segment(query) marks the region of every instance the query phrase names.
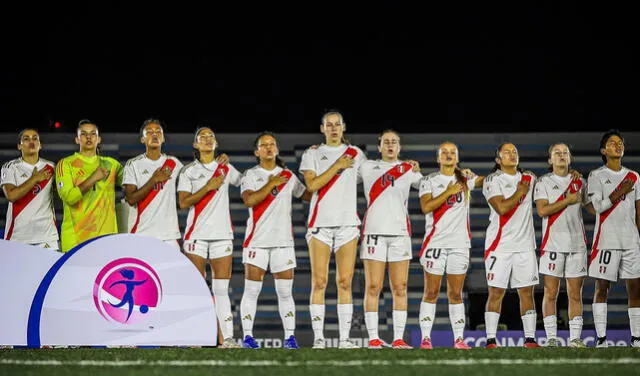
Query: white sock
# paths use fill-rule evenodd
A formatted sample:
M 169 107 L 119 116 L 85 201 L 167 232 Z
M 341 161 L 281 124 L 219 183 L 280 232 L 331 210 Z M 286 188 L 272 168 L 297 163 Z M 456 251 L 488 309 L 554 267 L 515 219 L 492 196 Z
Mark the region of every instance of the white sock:
M 535 310 L 529 310 L 520 318 L 522 319 L 525 338 L 535 338 L 535 332 L 536 326 L 537 314 Z
M 459 304 L 449 304 L 449 316 L 454 336 L 454 341 L 459 338 L 464 338 L 464 331 L 466 320 L 464 303 Z
M 429 303 L 422 301 L 420 306 L 419 319 L 419 323 L 421 330 L 422 334 L 422 338 L 430 338 L 432 328 L 435 318 L 436 304 Z
M 258 297 L 260 293 L 262 285 L 262 281 L 254 281 L 245 279 L 244 290 L 241 301 L 240 307 L 242 330 L 243 328 L 243 337 L 248 335 L 253 337 L 253 332 L 252 332 L 256 314 Z
M 325 304 L 310 304 L 310 311 L 312 328 L 314 333 L 314 340 L 324 339 L 323 330 L 325 314 Z
M 393 316 L 394 340 L 403 339 L 407 318 L 407 310 L 393 310 L 392 316 Z
M 547 339 L 553 339 L 557 338 L 557 319 L 556 315 L 549 315 L 551 316 L 544 317 L 543 320 Z
M 496 336 L 499 320 L 500 314 L 495 312 L 485 312 L 485 328 L 488 340 L 490 338 L 496 338 Z
M 351 327 L 353 311 L 353 304 L 337 304 L 337 308 L 339 328 L 339 340 L 345 340 L 349 339 L 349 335 Z
M 593 303 L 592 306 L 593 319 L 596 332 L 598 337 L 606 337 L 607 317 L 607 303 Z
M 295 304 L 292 294 L 293 279 L 275 279 L 275 286 L 278 299 L 279 312 L 283 323 L 284 335 L 285 340 L 294 334 L 296 324 L 295 313 L 296 313 Z
M 212 289 L 215 299 L 215 308 L 221 331 L 224 339 L 233 338 L 233 316 L 231 310 L 231 305 L 228 292 L 229 280 L 227 279 L 214 279 L 212 282 Z
M 583 320 L 582 316 L 577 316 L 575 317 L 569 321 L 570 340 L 576 339 L 580 339 L 583 325 Z
M 379 339 L 378 329 L 379 321 L 378 312 L 365 312 L 365 322 L 367 331 L 369 336 L 369 340 Z M 395 320 L 394 323 L 395 325 Z
M 631 334 L 634 337 L 640 337 L 640 308 L 628 308 L 628 313 L 630 322 L 630 326 Z

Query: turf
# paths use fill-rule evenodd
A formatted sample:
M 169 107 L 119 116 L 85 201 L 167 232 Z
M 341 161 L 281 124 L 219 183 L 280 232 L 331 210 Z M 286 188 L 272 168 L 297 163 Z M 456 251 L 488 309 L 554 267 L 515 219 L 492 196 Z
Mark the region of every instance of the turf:
M 180 348 L 140 349 L 12 349 L 0 350 L 0 375 L 91 375 L 187 375 L 285 375 L 289 374 L 320 375 L 394 374 L 401 375 L 430 374 L 435 375 L 499 375 L 516 376 L 555 374 L 571 375 L 612 374 L 637 374 L 640 367 L 640 349 L 629 348 L 587 349 L 572 349 L 568 348 L 546 349 L 501 348 L 493 350 L 475 349 L 464 351 L 450 349 L 420 350 L 341 350 L 333 349 L 321 350 L 303 349 L 296 351 L 275 349 L 247 350 Z

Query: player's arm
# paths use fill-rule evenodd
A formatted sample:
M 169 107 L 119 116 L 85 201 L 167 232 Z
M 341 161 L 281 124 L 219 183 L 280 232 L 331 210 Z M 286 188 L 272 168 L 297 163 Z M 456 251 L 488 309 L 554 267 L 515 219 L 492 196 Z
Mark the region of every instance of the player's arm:
M 310 202 L 312 197 L 313 193 L 306 189 L 305 190 L 305 191 L 301 197 L 300 197 L 303 201 Z
M 72 177 L 72 172 L 65 159 L 62 159 L 58 164 L 56 170 L 56 177 L 58 194 L 63 202 L 68 205 L 74 205 L 81 199 L 83 195 L 93 188 L 96 183 L 108 176 L 109 172 L 106 168 L 99 167 L 86 179 L 78 185 L 74 185 Z
M 351 157 L 346 155 L 341 157 L 328 169 L 324 173 L 317 175 L 315 171 L 307 170 L 303 172 L 304 179 L 308 190 L 313 193 L 319 190 L 331 181 L 331 179 L 341 171 L 352 166 L 355 160 Z
M 529 188 L 529 183 L 525 181 L 519 183 L 518 188 L 516 191 L 511 197 L 507 198 L 501 195 L 492 197 L 488 201 L 491 206 L 499 215 L 503 215 L 507 213 L 513 209 L 528 192 Z
M 635 211 L 636 216 L 635 220 L 637 228 L 640 230 L 640 200 L 636 200 L 635 203 Z
M 156 184 L 164 182 L 168 180 L 171 176 L 171 170 L 167 168 L 161 168 L 156 169 L 151 177 L 143 186 L 139 188 L 135 185 L 131 184 L 124 184 L 124 190 L 126 202 L 130 205 L 134 205 L 145 198 L 149 194 Z
M 474 188 L 481 188 L 483 185 L 483 181 L 484 183 L 485 176 L 477 176 L 476 180 L 475 181 Z
M 190 207 L 196 204 L 202 200 L 209 192 L 219 189 L 223 184 L 225 179 L 225 175 L 220 175 L 210 179 L 203 187 L 194 193 L 182 190 L 178 192 L 178 201 L 180 209 L 185 209 Z
M 445 191 L 443 191 L 439 196 L 433 197 L 431 193 L 426 193 L 420 197 L 420 205 L 423 213 L 427 214 L 435 210 L 444 204 L 448 198 L 462 191 L 463 191 L 463 185 L 458 182 L 451 182 Z
M 542 199 L 536 200 L 536 204 L 537 212 L 540 217 L 547 217 L 552 215 L 562 210 L 568 206 L 574 204 L 578 202 L 580 198 L 580 192 L 576 193 L 568 193 L 565 198 L 552 204 L 549 203 L 547 199 Z
M 16 185 L 9 183 L 3 184 L 2 187 L 5 195 L 8 201 L 14 202 L 20 199 L 30 192 L 35 185 L 50 178 L 52 173 L 47 169 L 43 168 L 39 172 L 35 166 L 31 177 L 21 184 L 16 186 Z
M 242 192 L 242 198 L 245 205 L 250 208 L 253 207 L 263 201 L 271 192 L 275 188 L 282 184 L 286 183 L 288 180 L 288 178 L 283 176 L 277 175 L 270 175 L 267 182 L 263 187 L 256 191 L 246 190 Z

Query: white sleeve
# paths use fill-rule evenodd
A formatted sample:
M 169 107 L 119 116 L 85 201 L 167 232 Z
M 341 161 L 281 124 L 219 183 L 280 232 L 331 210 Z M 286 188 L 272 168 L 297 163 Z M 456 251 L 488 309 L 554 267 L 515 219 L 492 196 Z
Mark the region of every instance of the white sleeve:
M 425 177 L 420 181 L 419 192 L 419 197 L 421 197 L 427 194 L 431 194 L 432 192 L 432 187 L 431 182 L 429 177 Z
M 596 177 L 593 172 L 589 174 L 587 186 L 589 198 L 594 208 L 597 213 L 601 213 L 607 210 L 613 205 L 609 198 L 604 196 L 601 183 L 597 176 Z
M 423 176 L 420 172 L 413 172 L 412 170 L 412 180 L 411 185 L 414 189 L 419 190 L 420 190 L 421 186 L 421 182 L 424 177 Z
M 0 175 L 0 186 L 2 186 L 6 184 L 10 184 L 16 186 L 18 185 L 16 180 L 15 177 L 14 168 L 15 164 L 5 163 L 2 168 Z
M 546 189 L 546 185 L 543 179 L 540 179 L 535 186 L 534 191 L 534 201 L 541 200 L 548 200 L 548 194 Z
M 293 184 L 294 184 L 292 188 L 292 193 L 295 197 L 299 198 L 305 193 L 306 189 L 305 185 L 301 183 L 299 179 L 294 175 L 292 175 L 291 179 Z
M 193 193 L 193 186 L 191 180 L 188 176 L 186 168 L 182 168 L 179 174 L 177 189 L 178 192 L 182 191 L 190 193 Z
M 588 191 L 587 182 L 583 177 L 582 180 L 581 178 L 582 182 L 583 185 L 581 191 L 582 197 L 582 201 L 583 205 L 586 205 L 590 203 L 591 201 L 589 194 L 588 196 Z
M 636 174 L 636 178 L 637 178 L 635 183 L 634 186 L 635 201 L 636 201 L 640 200 L 640 178 L 638 178 L 638 174 Z
M 302 156 L 302 157 L 299 169 L 300 172 L 303 173 L 306 171 L 312 171 L 317 173 L 318 169 L 318 166 L 315 158 L 316 154 L 314 149 L 307 149 Z
M 136 178 L 135 174 L 135 170 L 132 159 L 131 161 L 130 159 L 125 165 L 123 173 L 123 177 L 122 184 L 133 185 L 137 187 L 138 187 L 137 179 Z
M 255 175 L 250 171 L 252 170 L 246 170 L 241 179 L 240 191 L 242 193 L 248 190 L 253 191 L 259 190 L 256 187 Z
M 491 176 L 493 177 L 484 180 L 483 185 L 483 194 L 487 201 L 494 197 L 499 196 L 503 196 L 503 192 L 499 183 L 499 179 L 495 176 Z
M 466 183 L 467 183 L 468 190 L 471 191 L 475 189 L 475 184 L 478 177 L 479 176 L 475 175 L 471 178 L 467 179 Z
M 171 178 L 176 179 L 177 179 L 181 171 L 184 166 L 177 158 L 173 157 L 172 159 L 174 160 L 176 164 L 172 172 Z
M 229 172 L 228 174 L 229 184 L 238 187 L 241 185 L 242 176 L 230 163 L 229 165 Z

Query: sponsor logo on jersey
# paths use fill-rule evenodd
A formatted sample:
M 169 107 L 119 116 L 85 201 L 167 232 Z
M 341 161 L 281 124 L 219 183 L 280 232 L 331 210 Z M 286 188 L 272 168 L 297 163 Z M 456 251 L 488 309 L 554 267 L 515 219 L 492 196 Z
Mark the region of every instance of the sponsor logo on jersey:
M 443 184 L 439 184 L 438 187 L 439 188 L 444 188 L 444 185 Z
M 145 175 L 143 174 L 148 174 L 149 173 L 147 169 L 143 170 L 142 174 Z
M 612 184 L 610 180 L 608 179 L 607 179 L 604 184 Z
M 287 265 L 292 265 L 294 263 L 293 260 L 289 259 L 287 263 Z
M 224 251 L 227 253 L 231 252 L 232 251 L 230 247 L 229 247 Z
M 264 179 L 261 177 L 257 179 L 257 182 L 264 182 Z
M 373 169 L 375 170 L 379 170 L 380 168 L 377 164 Z
M 321 158 L 321 160 L 328 160 L 327 156 L 325 155 L 324 154 Z
M 286 315 L 284 316 L 287 317 L 294 317 L 294 313 L 292 311 L 288 311 Z
M 201 175 L 197 178 L 200 179 L 204 178 L 204 175 L 203 174 L 199 174 Z
M 555 190 L 558 190 L 559 189 L 558 185 L 553 185 L 555 186 L 551 189 Z
M 26 178 L 27 176 L 24 172 L 21 176 L 21 178 Z

